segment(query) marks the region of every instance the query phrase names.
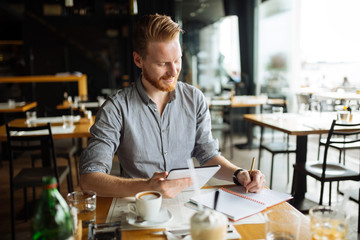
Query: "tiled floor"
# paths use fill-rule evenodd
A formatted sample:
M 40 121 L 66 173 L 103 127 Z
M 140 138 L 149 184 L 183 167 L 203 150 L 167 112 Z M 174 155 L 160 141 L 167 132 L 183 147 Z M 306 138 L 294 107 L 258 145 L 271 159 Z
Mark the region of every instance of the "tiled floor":
M 8 166 L 7 162 L 3 162 L 0 172 L 1 185 L 0 186 L 0 239 L 10 239 L 10 212 L 9 191 L 8 187 L 9 183 L 8 170 Z M 275 157 L 275 163 L 273 181 L 273 189 L 290 193 L 291 189 L 292 171 L 290 171 L 290 183 L 287 183 L 286 168 L 286 159 L 285 155 L 280 155 Z M 244 168 L 250 168 L 252 157 L 258 157 L 258 149 L 248 150 L 242 150 L 234 149 L 234 156 L 232 162 Z M 350 229 L 348 239 L 357 239 L 357 234 L 358 204 L 352 201 L 346 202 L 346 208 L 350 213 L 351 217 L 350 222 Z M 318 202 L 319 194 L 320 184 L 308 177 L 308 191 L 305 197 Z M 19 218 L 16 228 L 18 239 L 29 239 L 30 237 L 29 230 L 30 222 L 25 222 Z M 261 163 L 260 169 L 266 176 L 267 183 L 269 182 L 270 166 L 270 154 L 264 151 Z M 314 135 L 309 137 L 308 152 L 308 159 L 315 159 L 317 152 L 317 145 L 318 137 Z M 351 164 L 355 168 L 359 169 L 359 155 L 360 151 L 354 151 L 350 152 L 347 152 L 347 164 Z M 16 191 L 16 210 L 18 214 L 22 208 L 23 202 L 22 191 Z M 337 194 L 335 184 L 333 188 L 332 203 L 340 203 L 344 200 L 342 195 Z M 358 183 L 349 183 L 340 187 L 343 189 L 357 188 L 359 187 Z M 246 139 L 235 136 L 234 141 L 235 144 L 244 142 Z M 62 184 L 61 192 L 64 196 L 67 192 L 66 183 Z M 220 184 L 224 182 L 217 180 L 211 180 L 208 184 Z M 329 155 L 336 160 L 338 156 L 337 152 L 334 151 Z M 226 158 L 230 156 L 228 146 L 223 154 Z M 328 188 L 326 185 L 325 194 L 325 201 L 327 201 L 328 192 Z M 275 134 L 276 139 L 282 139 L 282 134 Z M 295 160 L 294 154 L 290 158 L 293 164 Z M 291 137 L 291 141 L 295 141 L 295 138 Z M 75 170 L 72 175 L 75 176 Z M 39 190 L 38 195 L 40 194 L 41 190 Z M 19 164 L 22 161 L 18 160 Z

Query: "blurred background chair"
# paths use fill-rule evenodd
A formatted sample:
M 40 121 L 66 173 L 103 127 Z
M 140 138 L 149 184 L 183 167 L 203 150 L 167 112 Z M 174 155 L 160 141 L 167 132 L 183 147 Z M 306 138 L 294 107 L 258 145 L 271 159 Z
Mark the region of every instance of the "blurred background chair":
M 54 139 L 54 145 L 57 158 L 62 158 L 67 159 L 68 163 L 72 161 L 72 159 L 74 160 L 75 172 L 77 183 L 78 185 L 79 183 L 79 169 L 78 156 L 80 155 L 80 151 L 81 147 L 79 145 L 80 143 L 78 139 L 73 139 L 65 138 L 63 139 Z M 80 108 L 76 108 L 76 110 L 75 110 L 71 107 L 66 107 L 68 108 L 63 108 L 57 109 L 57 114 L 58 116 L 65 115 L 71 115 L 75 116 L 80 115 Z M 34 166 L 37 161 L 41 160 L 41 156 L 38 154 L 33 154 L 31 155 L 32 161 L 32 166 Z M 72 166 L 70 163 L 69 168 L 70 166 L 70 172 L 72 173 Z M 72 177 L 71 173 L 71 182 L 73 183 Z
M 213 134 L 220 133 L 221 135 L 222 146 L 220 150 L 225 151 L 227 140 L 228 137 L 230 140 L 230 144 L 229 148 L 230 152 L 230 159 L 234 158 L 233 157 L 233 134 L 231 120 L 231 101 L 230 104 L 221 105 L 217 105 L 211 104 L 209 108 L 211 116 L 212 127 L 211 129 Z
M 337 162 L 329 160 L 329 156 L 328 151 L 331 145 L 337 144 L 346 145 L 351 145 L 360 143 L 360 138 L 357 136 L 360 132 L 359 130 L 353 130 L 360 127 L 360 123 L 356 124 L 342 123 L 337 123 L 336 120 L 333 120 L 329 132 L 325 146 L 323 160 L 322 162 L 316 161 L 308 161 L 305 166 L 294 165 L 294 176 L 299 173 L 301 173 L 311 177 L 321 182 L 320 196 L 319 205 L 323 204 L 324 183 L 329 182 L 329 205 L 331 205 L 331 190 L 332 182 L 349 181 L 349 180 L 356 181 L 360 181 L 360 175 L 359 171 L 353 168 Z M 297 182 L 293 181 L 293 190 L 296 183 Z M 340 128 L 343 129 L 342 131 L 336 130 Z
M 311 98 L 309 94 L 301 93 L 297 93 L 296 95 L 298 110 L 298 112 L 303 112 L 309 110 L 310 110 L 311 106 Z
M 349 150 L 360 149 L 360 142 L 356 142 L 358 143 L 348 144 L 342 144 L 334 143 L 329 145 L 330 148 L 335 149 L 339 151 L 339 163 L 341 163 L 341 159 L 343 160 L 343 164 L 345 164 L 345 158 L 346 160 L 345 154 L 346 156 L 346 150 Z M 317 154 L 317 158 L 319 161 L 320 157 L 320 148 L 326 145 L 327 139 L 326 137 L 322 137 L 322 135 L 320 135 L 319 140 L 319 142 Z M 332 139 L 335 141 L 339 141 L 341 142 L 345 140 L 346 136 L 340 136 L 340 138 L 338 139 Z M 353 106 L 354 110 L 356 110 L 355 106 L 354 108 Z
M 296 153 L 296 146 L 290 142 L 290 136 L 284 133 L 282 141 L 274 138 L 275 133 L 273 129 L 271 133 L 272 134 L 271 141 L 266 140 L 264 132 L 265 128 L 261 126 L 260 135 L 259 153 L 258 162 L 258 169 L 260 169 L 261 164 L 262 150 L 265 150 L 271 153 L 272 157 L 271 159 L 270 178 L 270 188 L 272 188 L 273 174 L 273 168 L 275 155 L 280 154 L 287 154 L 287 179 L 289 184 L 290 160 L 290 153 Z M 274 107 L 281 108 L 284 113 L 288 112 L 287 111 L 287 102 L 285 97 L 278 97 L 274 99 L 273 98 L 269 98 L 266 104 L 261 106 L 261 113 L 272 113 Z M 281 121 L 281 115 L 277 114 L 277 116 L 273 116 L 274 118 L 278 118 L 278 121 Z
M 56 158 L 63 158 L 67 160 L 69 164 L 69 169 L 71 173 L 70 176 L 70 180 L 73 184 L 74 183 L 72 175 L 72 166 L 71 162 L 73 158 L 74 159 L 75 171 L 76 176 L 77 184 L 79 184 L 79 168 L 78 157 L 79 151 L 78 142 L 74 139 L 54 139 L 54 145 L 56 154 Z M 36 162 L 42 159 L 40 154 L 32 154 L 31 157 L 32 163 L 32 167 L 35 167 Z M 34 194 L 35 196 L 35 191 Z
M 273 113 L 273 109 L 276 108 L 282 108 L 282 112 L 285 113 L 287 113 L 288 112 L 287 107 L 287 101 L 285 96 L 269 96 L 267 101 L 266 104 L 262 104 L 260 107 L 260 112 L 261 114 L 266 113 Z M 274 137 L 275 133 L 274 129 L 271 129 L 272 135 L 272 141 L 274 141 Z M 286 134 L 284 134 L 284 139 L 286 138 Z
M 11 206 L 11 226 L 12 238 L 15 239 L 15 213 L 14 192 L 19 189 L 23 189 L 25 214 L 25 220 L 28 220 L 28 213 L 27 188 L 42 187 L 42 176 L 53 176 L 57 179 L 59 191 L 60 189 L 60 185 L 66 178 L 69 193 L 73 190 L 69 165 L 65 166 L 58 166 L 56 156 L 50 123 L 46 125 L 34 127 L 13 127 L 6 124 L 7 140 L 9 155 L 10 194 Z M 42 162 L 42 167 L 31 167 L 29 154 L 33 154 L 35 150 L 40 154 Z M 14 165 L 16 164 L 16 160 L 29 161 L 29 167 L 23 168 L 17 173 L 14 172 Z M 16 159 L 16 156 L 25 156 L 20 159 Z M 33 194 L 33 200 L 37 197 Z
M 284 141 L 275 141 L 263 143 L 264 129 L 264 127 L 261 127 L 261 132 L 259 150 L 258 165 L 258 169 L 260 169 L 261 164 L 262 150 L 265 150 L 271 153 L 272 157 L 271 159 L 270 178 L 270 183 L 269 187 L 272 188 L 273 176 L 274 157 L 278 154 L 287 154 L 287 180 L 289 184 L 290 166 L 290 153 L 296 153 L 296 147 L 294 144 L 290 143 L 289 136 L 288 134 L 287 134 L 285 143 Z

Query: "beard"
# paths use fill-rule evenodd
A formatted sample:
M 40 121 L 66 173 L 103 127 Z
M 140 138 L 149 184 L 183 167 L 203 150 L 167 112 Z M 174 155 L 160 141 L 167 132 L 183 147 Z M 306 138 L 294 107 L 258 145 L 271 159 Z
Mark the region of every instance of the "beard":
M 143 71 L 143 75 L 146 80 L 153 86 L 159 90 L 166 92 L 170 92 L 174 90 L 176 87 L 177 82 L 179 74 L 178 72 L 177 76 L 165 76 L 165 75 L 159 78 L 160 79 L 153 78 L 150 76 L 146 68 L 144 66 Z M 167 83 L 162 80 L 164 80 L 172 78 L 174 77 L 174 81 L 170 83 Z

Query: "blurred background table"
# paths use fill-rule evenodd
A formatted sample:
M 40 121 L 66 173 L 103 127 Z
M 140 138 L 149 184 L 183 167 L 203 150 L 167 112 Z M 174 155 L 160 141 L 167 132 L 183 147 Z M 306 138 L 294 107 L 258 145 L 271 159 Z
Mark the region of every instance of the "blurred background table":
M 272 114 L 244 114 L 244 120 L 256 125 L 266 127 L 280 131 L 290 135 L 296 136 L 296 164 L 302 165 L 306 163 L 307 159 L 307 151 L 308 135 L 315 134 L 328 134 L 332 121 L 336 116 L 336 112 L 327 112 L 319 113 L 309 112 L 305 114 L 285 113 L 279 118 L 277 115 L 276 119 Z M 290 203 L 300 211 L 306 212 L 313 206 L 318 204 L 305 198 L 305 194 L 307 190 L 306 176 L 301 174 L 297 174 L 296 178 L 294 178 L 292 182 L 296 182 L 295 187 L 292 191 L 294 198 L 292 202 Z M 360 117 L 359 114 L 353 116 L 353 121 L 359 121 Z
M 9 105 L 9 103 L 0 103 L 0 113 L 8 113 L 21 112 L 25 112 L 36 107 L 37 106 L 37 102 L 15 102 L 15 105 L 13 106 Z
M 72 132 L 60 133 L 53 132 L 53 137 L 54 139 L 73 138 L 86 138 L 91 137 L 91 135 L 89 131 L 90 127 L 93 125 L 94 121 L 94 117 L 92 117 L 92 120 L 84 119 L 80 119 L 80 121 L 74 123 L 75 128 Z M 27 120 L 23 118 L 19 118 L 8 122 L 12 126 L 27 126 L 26 121 Z M 0 126 L 0 141 L 6 141 L 7 139 L 6 134 L 6 130 L 5 125 L 1 125 L 3 126 Z M 61 124 L 54 124 L 54 126 L 62 126 L 62 122 Z

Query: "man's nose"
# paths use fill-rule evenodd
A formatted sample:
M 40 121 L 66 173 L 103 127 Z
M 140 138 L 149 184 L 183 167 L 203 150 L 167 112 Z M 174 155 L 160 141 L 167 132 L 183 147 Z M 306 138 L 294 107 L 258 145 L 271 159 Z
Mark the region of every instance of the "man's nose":
M 175 76 L 176 76 L 178 72 L 178 68 L 177 64 L 173 63 L 172 63 L 169 65 L 168 72 L 169 75 L 174 77 Z

